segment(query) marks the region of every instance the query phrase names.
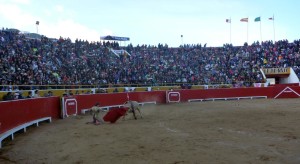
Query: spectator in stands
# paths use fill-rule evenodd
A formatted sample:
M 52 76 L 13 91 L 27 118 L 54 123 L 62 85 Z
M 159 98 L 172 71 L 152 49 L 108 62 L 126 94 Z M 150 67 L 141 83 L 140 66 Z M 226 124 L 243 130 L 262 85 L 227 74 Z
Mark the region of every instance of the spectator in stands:
M 72 91 L 73 90 L 69 90 L 69 96 L 73 96 L 74 95 Z
M 7 94 L 3 96 L 3 101 L 7 101 L 14 100 L 14 96 L 13 96 L 12 92 L 7 92 Z
M 23 92 L 21 91 L 17 91 L 15 94 L 16 98 L 15 96 L 15 99 L 24 99 Z
M 76 90 L 75 95 L 79 95 L 79 90 Z
M 47 91 L 49 92 L 45 93 L 44 97 L 49 97 L 53 96 L 53 92 L 51 91 Z
M 118 91 L 119 93 L 118 88 L 115 88 L 113 91 L 113 93 L 118 93 Z
M 69 95 L 69 93 L 66 89 L 63 94 L 63 97 L 68 97 Z
M 39 94 L 39 90 L 35 90 L 34 92 L 34 96 L 32 97 L 36 98 L 41 97 Z
M 69 95 L 68 96 L 67 92 L 64 92 L 62 96 L 63 97 L 68 97 Z
M 27 94 L 26 98 L 33 98 L 32 93 L 32 91 L 28 91 L 28 96 Z
M 169 48 L 168 45 L 159 44 L 158 46 L 138 45 L 134 48 L 131 44 L 126 47 L 121 47 L 115 42 L 94 42 L 90 43 L 82 40 L 75 40 L 75 44 L 68 38 L 51 39 L 43 36 L 36 38 L 29 37 L 21 34 L 17 31 L 2 29 L 0 32 L 0 86 L 2 91 L 12 91 L 13 85 L 84 85 L 99 84 L 103 85 L 124 83 L 129 84 L 145 84 L 150 85 L 179 83 L 180 84 L 188 83 L 199 84 L 237 84 L 237 86 L 249 86 L 254 82 L 263 82 L 263 78 L 260 73 L 259 69 L 263 67 L 292 67 L 300 78 L 300 49 L 299 40 L 290 43 L 286 40 L 281 40 L 274 43 L 271 41 L 266 41 L 261 43 L 255 42 L 251 45 L 247 43 L 242 46 L 234 46 L 230 44 L 226 44 L 221 47 L 210 47 L 199 45 L 184 45 L 177 48 Z M 111 50 L 111 48 L 118 50 L 123 49 L 129 52 L 115 55 Z M 36 89 L 34 88 L 22 87 L 22 89 Z

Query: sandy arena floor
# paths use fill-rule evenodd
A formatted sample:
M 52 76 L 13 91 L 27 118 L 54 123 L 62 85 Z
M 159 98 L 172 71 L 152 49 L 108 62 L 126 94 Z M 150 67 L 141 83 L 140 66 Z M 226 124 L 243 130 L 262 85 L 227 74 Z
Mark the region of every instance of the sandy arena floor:
M 120 163 L 137 164 L 157 164 L 210 163 L 250 163 L 257 164 L 261 163 L 284 164 L 300 163 L 300 99 L 282 99 L 278 100 L 270 99 L 262 99 L 258 100 L 223 101 L 209 102 L 198 102 L 178 104 L 156 105 L 145 105 L 142 109 L 145 118 L 137 120 L 130 119 L 124 121 L 120 120 L 116 123 L 97 126 L 85 123 L 91 120 L 91 116 L 87 115 L 53 121 L 52 123 L 44 123 L 39 127 L 30 127 L 26 133 L 19 133 L 13 141 L 6 140 L 3 147 L 0 151 L 0 163 L 51 163 L 55 164 L 62 163 L 89 163 L 116 164 Z

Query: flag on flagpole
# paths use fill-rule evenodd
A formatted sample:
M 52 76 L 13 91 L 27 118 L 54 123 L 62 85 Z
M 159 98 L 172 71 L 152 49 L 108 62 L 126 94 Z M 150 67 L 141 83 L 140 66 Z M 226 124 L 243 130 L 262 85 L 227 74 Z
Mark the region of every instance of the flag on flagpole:
M 248 18 L 243 18 L 239 21 L 244 22 L 248 22 Z
M 231 23 L 231 19 L 226 19 L 226 23 Z
M 270 20 L 274 20 L 274 17 L 269 17 L 271 18 L 267 18 Z
M 256 22 L 257 22 L 261 21 L 261 17 L 257 17 L 253 20 Z

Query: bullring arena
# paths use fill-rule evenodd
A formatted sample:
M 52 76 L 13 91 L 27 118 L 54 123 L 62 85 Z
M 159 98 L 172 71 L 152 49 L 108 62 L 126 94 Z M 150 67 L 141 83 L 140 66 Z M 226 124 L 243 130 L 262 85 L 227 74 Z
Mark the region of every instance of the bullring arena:
M 4 140 L 0 156 L 0 163 L 138 163 L 168 163 L 172 164 L 189 163 L 300 163 L 300 130 L 297 124 L 300 120 L 299 106 L 300 102 L 298 98 L 284 99 L 247 99 L 224 101 L 198 101 L 194 102 L 146 104 L 141 107 L 144 118 L 135 120 L 131 118 L 124 120 L 120 119 L 114 124 L 107 123 L 97 126 L 85 123 L 93 119 L 88 114 L 73 116 L 63 119 L 54 119 L 52 123 L 42 122 L 38 128 L 33 126 L 28 128 L 26 133 L 16 133 L 14 141 Z
M 300 164 L 300 47 L 299 30 L 300 22 L 295 19 L 300 2 L 278 1 L 219 1 L 90 1 L 76 2 L 64 1 L 0 0 L 0 21 L 2 25 L 0 32 L 0 164 L 170 164 Z

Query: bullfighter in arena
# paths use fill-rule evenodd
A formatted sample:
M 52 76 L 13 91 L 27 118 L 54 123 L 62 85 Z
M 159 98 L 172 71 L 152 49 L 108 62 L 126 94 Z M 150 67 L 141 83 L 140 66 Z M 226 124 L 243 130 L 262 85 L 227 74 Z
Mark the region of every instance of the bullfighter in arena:
M 96 125 L 104 124 L 103 118 L 102 118 L 104 114 L 102 113 L 107 112 L 101 108 L 100 107 L 100 103 L 97 102 L 91 109 L 90 112 L 91 113 L 93 117 L 93 121 L 91 122 L 87 122 L 87 124 L 92 123 Z

